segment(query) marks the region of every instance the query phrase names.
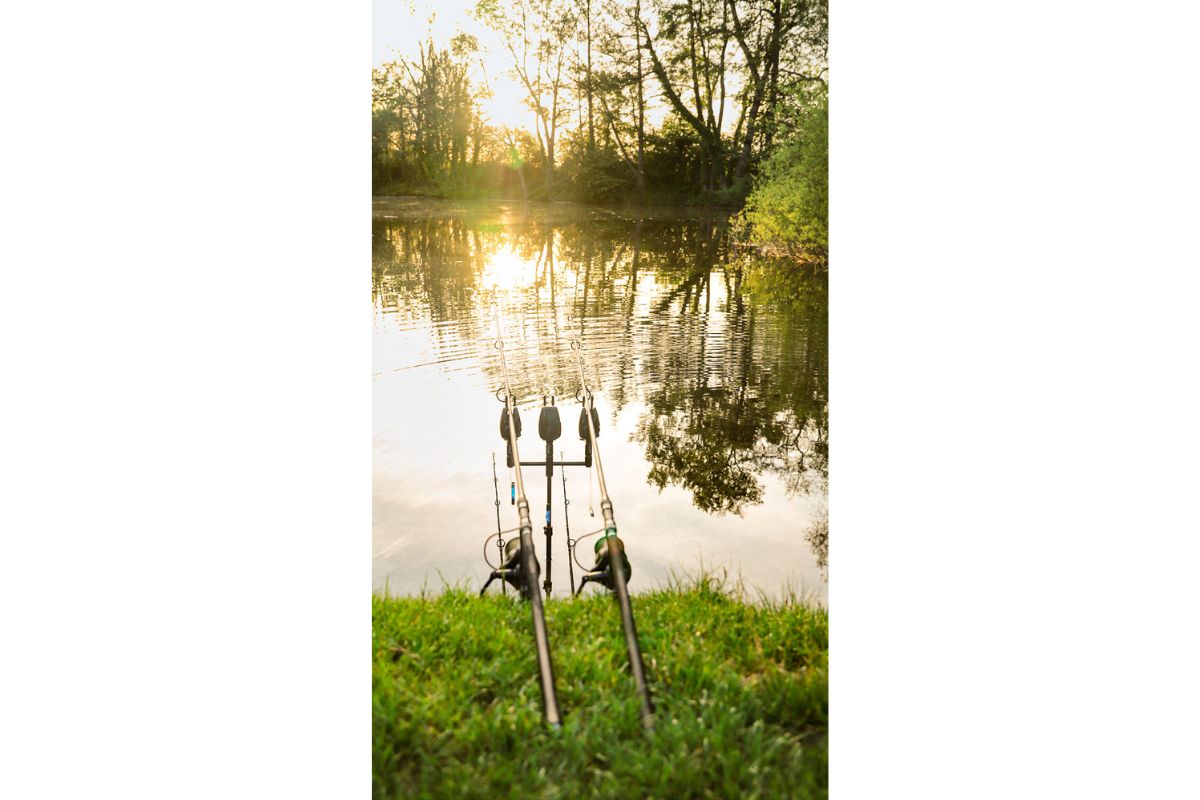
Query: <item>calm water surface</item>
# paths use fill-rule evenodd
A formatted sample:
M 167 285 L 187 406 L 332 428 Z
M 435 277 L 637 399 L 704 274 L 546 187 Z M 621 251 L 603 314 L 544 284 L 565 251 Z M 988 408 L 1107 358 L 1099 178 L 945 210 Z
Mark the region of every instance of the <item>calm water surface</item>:
M 496 458 L 503 528 L 517 525 L 498 422 L 502 407 L 493 394 L 502 383 L 494 317 L 502 319 L 510 378 L 525 421 L 520 451 L 526 461 L 545 457 L 536 422 L 543 395 L 554 394 L 564 423 L 555 456 L 581 461 L 583 446 L 576 436 L 578 368 L 569 344 L 571 331 L 582 334 L 587 372 L 601 417 L 600 448 L 618 525 L 633 563 L 632 590 L 643 590 L 702 564 L 720 568 L 771 594 L 794 588 L 824 602 L 827 546 L 827 298 L 823 276 L 792 278 L 787 284 L 730 247 L 724 219 L 687 212 L 609 211 L 569 205 L 461 204 L 392 198 L 375 200 L 373 219 L 374 394 L 373 581 L 376 589 L 403 594 L 460 580 L 478 588 L 489 572 L 482 556 L 484 538 L 496 530 L 492 460 Z M 567 468 L 570 532 L 576 537 L 600 527 L 599 498 L 585 468 Z M 569 593 L 562 477 L 556 469 L 553 493 L 553 583 L 556 596 Z M 543 468 L 524 470 L 540 562 L 546 564 L 542 531 L 546 486 Z M 589 565 L 592 538 L 580 546 L 579 561 Z

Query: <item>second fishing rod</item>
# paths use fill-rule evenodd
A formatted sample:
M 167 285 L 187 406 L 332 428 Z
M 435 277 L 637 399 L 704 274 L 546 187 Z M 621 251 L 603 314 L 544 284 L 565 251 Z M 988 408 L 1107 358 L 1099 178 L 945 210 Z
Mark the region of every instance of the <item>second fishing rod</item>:
M 579 398 L 583 404 L 580 429 L 581 436 L 586 432 L 586 451 L 595 468 L 600 498 L 600 504 L 604 527 L 603 545 L 607 548 L 605 562 L 608 569 L 584 576 L 579 588 L 581 592 L 588 579 L 598 579 L 605 583 L 611 582 L 620 609 L 631 671 L 634 678 L 639 697 L 642 722 L 647 729 L 654 727 L 654 710 L 647 683 L 627 581 L 628 560 L 625 555 L 623 542 L 618 538 L 612 501 L 608 493 L 597 437 L 599 419 L 594 403 L 594 397 L 586 378 L 581 343 L 574 335 L 570 343 L 570 348 L 576 352 L 580 384 Z

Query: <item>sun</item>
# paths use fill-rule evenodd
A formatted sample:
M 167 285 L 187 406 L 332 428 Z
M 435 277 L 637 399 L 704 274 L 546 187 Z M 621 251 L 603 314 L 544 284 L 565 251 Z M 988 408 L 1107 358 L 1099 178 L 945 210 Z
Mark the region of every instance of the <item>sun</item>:
M 536 263 L 519 254 L 514 242 L 508 242 L 491 253 L 488 257 L 480 278 L 481 286 L 486 290 L 502 292 L 522 288 L 536 281 Z

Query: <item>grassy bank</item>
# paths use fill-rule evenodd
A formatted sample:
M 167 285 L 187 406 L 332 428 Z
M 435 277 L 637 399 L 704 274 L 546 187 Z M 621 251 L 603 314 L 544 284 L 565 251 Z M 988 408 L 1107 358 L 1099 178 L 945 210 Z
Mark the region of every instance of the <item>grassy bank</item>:
M 376 797 L 707 798 L 825 797 L 827 778 L 827 615 L 795 601 L 753 605 L 733 597 L 718 580 L 703 578 L 685 585 L 634 596 L 635 612 L 657 709 L 657 729 L 649 736 L 641 728 L 617 610 L 609 595 L 599 593 L 581 600 L 554 599 L 546 607 L 564 726 L 555 734 L 543 726 L 528 607 L 498 594 L 481 599 L 468 590 L 454 590 L 434 597 L 373 598 L 373 784 Z

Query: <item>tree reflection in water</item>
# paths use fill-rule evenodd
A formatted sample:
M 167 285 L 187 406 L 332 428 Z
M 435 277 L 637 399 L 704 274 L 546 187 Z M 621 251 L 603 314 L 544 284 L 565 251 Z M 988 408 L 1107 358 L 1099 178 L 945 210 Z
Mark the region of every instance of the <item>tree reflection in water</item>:
M 373 300 L 381 313 L 398 314 L 410 326 L 428 328 L 435 343 L 435 359 L 444 367 L 472 352 L 491 385 L 499 383 L 498 365 L 488 353 L 494 333 L 493 310 L 501 306 L 515 338 L 509 360 L 515 391 L 524 398 L 540 397 L 547 386 L 567 398 L 579 383 L 566 346 L 568 318 L 572 316 L 590 351 L 589 377 L 606 397 L 613 418 L 632 403 L 642 404 L 632 439 L 644 448 L 651 484 L 661 490 L 670 485 L 687 489 L 696 507 L 710 514 L 739 514 L 764 501 L 764 476 L 776 476 L 787 495 L 826 495 L 828 474 L 827 346 L 827 279 L 786 264 L 769 264 L 734 250 L 724 220 L 710 215 L 642 214 L 635 220 L 617 212 L 558 205 L 544 207 L 496 206 L 448 208 L 401 202 L 373 218 Z M 824 569 L 827 554 L 828 526 L 821 520 L 804 532 Z
M 750 302 L 731 302 L 727 322 L 714 336 L 704 324 L 680 326 L 689 341 L 664 342 L 651 351 L 660 362 L 653 371 L 662 378 L 646 390 L 647 411 L 638 427 L 636 439 L 643 444 L 652 467 L 649 478 L 660 489 L 671 483 L 690 489 L 696 506 L 710 513 L 738 513 L 762 501 L 763 487 L 758 477 L 765 473 L 778 474 L 789 494 L 824 493 L 827 479 L 827 312 L 824 276 L 794 276 L 789 295 L 751 295 Z M 726 261 L 725 270 L 735 269 L 739 285 L 744 271 L 777 268 L 747 262 L 734 267 Z M 686 297 L 676 312 L 683 318 L 689 314 Z

